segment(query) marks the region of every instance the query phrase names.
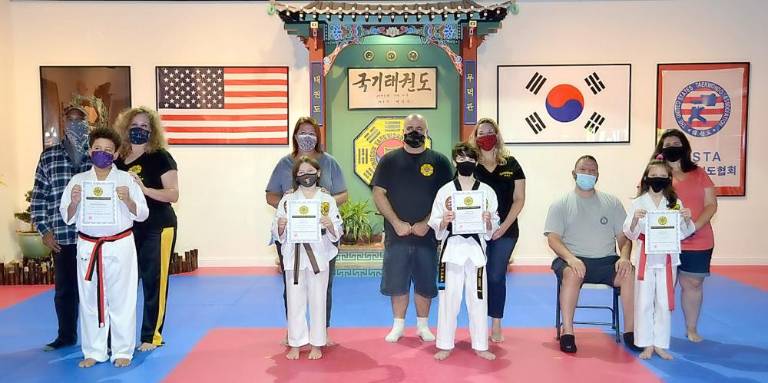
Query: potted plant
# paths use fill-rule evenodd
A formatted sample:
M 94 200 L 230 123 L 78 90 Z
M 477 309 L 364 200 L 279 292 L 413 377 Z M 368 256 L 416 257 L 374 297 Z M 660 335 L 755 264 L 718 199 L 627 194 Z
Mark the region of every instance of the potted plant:
M 16 234 L 22 253 L 25 258 L 44 258 L 49 256 L 51 251 L 48 247 L 43 244 L 42 237 L 34 228 L 31 217 L 31 205 L 30 204 L 23 212 L 14 213 L 14 217 L 16 218 L 17 226 Z M 31 198 L 32 192 L 28 191 L 25 195 L 25 199 L 27 203 L 31 203 Z
M 342 237 L 341 242 L 348 245 L 357 244 L 361 245 L 370 243 L 373 231 L 369 216 L 374 212 L 369 206 L 367 201 L 348 201 L 340 207 L 340 212 L 344 225 L 344 234 Z

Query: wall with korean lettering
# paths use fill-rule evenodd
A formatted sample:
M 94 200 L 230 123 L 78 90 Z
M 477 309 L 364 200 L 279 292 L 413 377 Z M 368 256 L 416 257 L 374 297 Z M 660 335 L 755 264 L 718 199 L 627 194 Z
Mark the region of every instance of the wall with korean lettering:
M 768 9 L 762 0 L 716 1 L 551 1 L 521 2 L 519 15 L 509 15 L 498 32 L 484 41 L 478 52 L 478 115 L 496 117 L 496 66 L 503 64 L 555 64 L 632 63 L 631 143 L 594 145 L 509 145 L 526 171 L 528 186 L 526 206 L 520 218 L 521 237 L 514 255 L 515 263 L 547 264 L 553 257 L 541 233 L 549 203 L 573 187 L 570 175 L 574 160 L 583 153 L 593 153 L 601 163 L 598 187 L 617 196 L 627 205 L 654 141 L 657 62 L 752 61 L 746 198 L 720 198 L 720 209 L 714 221 L 716 240 L 715 263 L 768 263 L 768 256 L 759 240 L 762 217 L 768 210 L 768 175 L 766 170 L 768 131 L 760 127 L 766 116 L 768 51 L 763 28 Z M 154 68 L 158 65 L 286 65 L 290 67 L 290 121 L 309 113 L 309 80 L 306 49 L 296 38 L 287 35 L 279 18 L 266 15 L 266 3 L 115 2 L 0 2 L 0 107 L 6 120 L 2 127 L 4 142 L 12 142 L 11 150 L 0 150 L 0 173 L 8 186 L 0 186 L 0 254 L 19 254 L 9 232 L 13 222 L 8 211 L 22 208 L 24 191 L 31 188 L 35 165 L 41 149 L 39 65 L 131 65 L 133 104 L 155 106 Z M 274 251 L 265 244 L 273 211 L 264 203 L 264 188 L 275 162 L 289 151 L 289 147 L 173 147 L 169 149 L 179 163 L 181 198 L 176 207 L 180 221 L 178 249 L 198 248 L 203 265 L 266 265 L 274 262 Z
M 489 37 L 478 50 L 479 116 L 496 117 L 496 65 L 632 63 L 631 102 L 631 142 L 627 144 L 531 145 L 508 145 L 508 149 L 521 162 L 527 177 L 527 201 L 520 218 L 521 238 L 514 253 L 515 263 L 545 263 L 553 256 L 542 233 L 549 203 L 574 187 L 570 172 L 576 159 L 583 154 L 595 154 L 600 164 L 599 189 L 617 195 L 627 207 L 635 193 L 635 186 L 655 144 L 656 82 L 656 63 L 752 61 L 749 108 L 746 197 L 720 197 L 718 213 L 713 221 L 716 245 L 713 263 L 768 263 L 765 247 L 758 241 L 762 217 L 768 210 L 768 173 L 763 165 L 768 159 L 768 155 L 763 147 L 768 140 L 768 132 L 761 126 L 767 115 L 763 106 L 768 100 L 765 92 L 768 45 L 762 31 L 768 8 L 764 2 L 758 0 L 728 2 L 708 0 L 692 2 L 668 1 L 647 1 L 521 2 L 519 15 L 508 15 L 498 33 Z M 715 153 L 697 153 L 701 157 L 713 157 Z M 708 20 L 705 26 L 697 20 Z

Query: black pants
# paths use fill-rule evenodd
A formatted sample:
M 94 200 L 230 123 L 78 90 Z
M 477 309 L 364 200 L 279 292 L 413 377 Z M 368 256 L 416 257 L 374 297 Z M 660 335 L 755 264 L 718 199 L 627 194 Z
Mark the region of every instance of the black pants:
M 170 227 L 153 229 L 147 228 L 134 227 L 134 235 L 137 251 L 137 255 L 139 276 L 141 280 L 144 300 L 143 315 L 141 330 L 141 342 L 153 344 L 159 346 L 163 344 L 162 332 L 166 310 L 168 290 L 170 258 L 174 250 L 176 238 L 176 227 Z
M 326 299 L 326 326 L 330 328 L 332 303 L 332 288 L 335 271 L 335 266 L 336 258 L 329 261 L 329 275 Z M 284 310 L 287 318 L 287 292 L 286 283 L 292 283 L 292 281 L 286 281 L 285 275 L 285 271 L 281 270 L 283 274 L 283 278 L 284 285 L 283 292 Z M 281 251 L 281 245 L 279 242 L 275 242 L 276 247 L 281 267 L 283 267 L 283 259 Z
M 54 253 L 55 283 L 55 292 L 54 301 L 58 322 L 58 332 L 57 339 L 66 343 L 73 343 L 77 341 L 77 325 L 79 298 L 78 294 L 77 273 L 77 245 L 73 244 L 71 245 L 61 245 L 61 251 L 58 253 Z

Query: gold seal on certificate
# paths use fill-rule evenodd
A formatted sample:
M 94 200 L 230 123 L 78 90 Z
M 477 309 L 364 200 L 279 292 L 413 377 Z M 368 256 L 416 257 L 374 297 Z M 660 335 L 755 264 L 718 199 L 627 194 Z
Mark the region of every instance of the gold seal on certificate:
M 84 181 L 82 187 L 82 199 L 80 211 L 82 220 L 81 221 L 84 226 L 107 226 L 116 224 L 118 211 L 117 206 L 116 183 L 108 181 Z
M 483 218 L 483 214 L 485 207 L 486 196 L 484 191 L 457 191 L 452 193 L 452 204 L 455 217 L 452 226 L 452 230 L 453 234 L 479 234 L 487 232 Z
M 646 254 L 663 254 L 680 253 L 681 249 L 680 243 L 681 239 L 679 227 L 681 220 L 679 211 L 668 211 L 649 211 L 646 213 L 645 250 Z
M 288 200 L 286 212 L 287 214 L 287 242 L 292 243 L 304 243 L 319 242 L 321 236 L 320 221 L 320 201 L 314 200 Z

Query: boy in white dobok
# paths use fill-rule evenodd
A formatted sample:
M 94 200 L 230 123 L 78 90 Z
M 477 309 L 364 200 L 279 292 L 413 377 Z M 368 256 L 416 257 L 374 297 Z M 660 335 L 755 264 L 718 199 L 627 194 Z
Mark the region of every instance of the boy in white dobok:
M 327 288 L 329 277 L 329 262 L 337 255 L 338 250 L 334 243 L 343 235 L 342 222 L 334 197 L 323 191 L 318 185 L 320 174 L 320 165 L 316 160 L 303 155 L 295 161 L 292 174 L 296 190 L 285 195 L 279 203 L 273 223 L 272 234 L 282 245 L 282 265 L 285 275 L 289 350 L 286 354 L 286 359 L 295 360 L 299 358 L 301 346 L 310 344 L 308 359 L 322 359 L 321 347 L 327 344 L 326 307 Z M 298 243 L 288 238 L 288 200 L 311 200 L 318 201 L 320 205 L 320 214 L 319 223 L 321 230 L 320 241 L 308 243 Z M 307 321 L 307 309 L 309 309 L 309 325 Z
M 465 299 L 469 318 L 469 329 L 472 346 L 478 356 L 488 360 L 495 360 L 495 355 L 489 351 L 488 340 L 487 295 L 487 285 L 485 268 L 486 260 L 485 252 L 486 241 L 491 239 L 492 233 L 499 227 L 499 217 L 497 213 L 498 202 L 493 189 L 487 185 L 476 180 L 473 175 L 477 164 L 478 153 L 473 147 L 460 142 L 453 149 L 452 156 L 457 168 L 457 178 L 440 188 L 434 201 L 429 224 L 435 231 L 437 239 L 442 241 L 438 277 L 439 293 L 438 323 L 436 341 L 438 352 L 433 356 L 438 360 L 445 360 L 454 349 L 457 321 L 463 294 Z M 477 206 L 477 202 L 486 209 L 482 212 L 482 234 L 453 234 L 454 228 L 457 224 L 455 209 L 467 206 Z M 458 191 L 483 191 L 485 201 L 473 201 L 468 196 L 465 200 L 452 201 L 452 194 Z
M 671 333 L 671 313 L 675 305 L 674 291 L 677 267 L 680 263 L 680 253 L 656 254 L 647 254 L 645 243 L 647 213 L 655 211 L 677 211 L 680 215 L 678 231 L 680 240 L 690 236 L 695 230 L 695 226 L 691 219 L 691 211 L 683 207 L 672 186 L 672 169 L 664 160 L 652 160 L 644 171 L 638 196 L 633 202 L 623 226 L 623 230 L 628 239 L 639 241 L 640 255 L 636 260 L 635 315 L 634 344 L 644 349 L 640 355 L 640 359 L 650 359 L 654 352 L 663 359 L 672 360 L 672 355 L 668 353 Z M 666 222 L 651 222 L 651 225 L 664 226 Z
M 109 128 L 100 128 L 92 131 L 89 136 L 89 152 L 93 165 L 90 170 L 76 175 L 69 182 L 61 198 L 60 213 L 67 224 L 75 224 L 78 232 L 77 251 L 77 274 L 79 297 L 79 317 L 81 332 L 81 344 L 84 358 L 78 365 L 84 368 L 92 367 L 96 362 L 104 362 L 109 358 L 116 367 L 125 367 L 131 364 L 136 337 L 137 256 L 132 230 L 133 222 L 146 220 L 149 214 L 145 198 L 140 188 L 129 173 L 117 169 L 113 164 L 120 146 L 120 136 Z M 111 333 L 111 356 L 108 355 L 107 339 Z M 86 203 L 90 204 L 88 208 L 82 207 Z

